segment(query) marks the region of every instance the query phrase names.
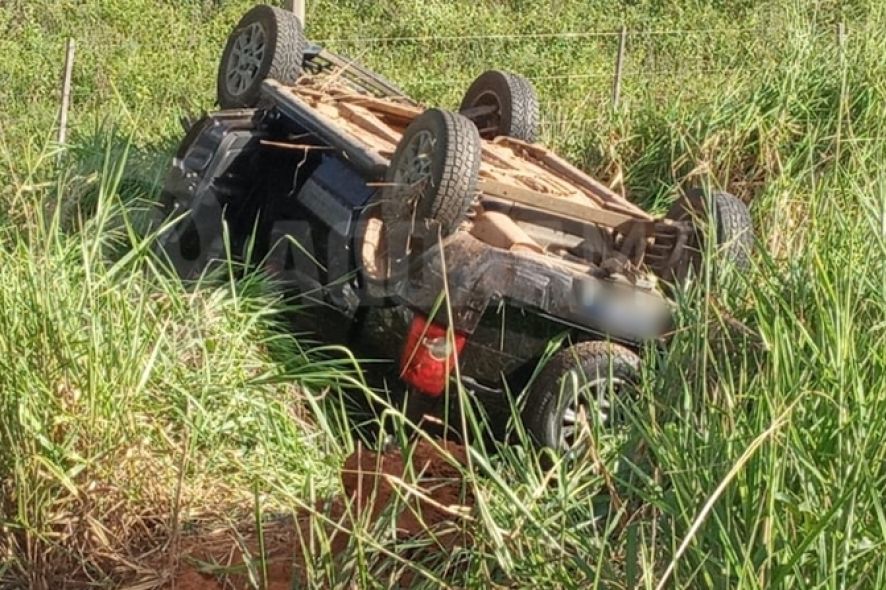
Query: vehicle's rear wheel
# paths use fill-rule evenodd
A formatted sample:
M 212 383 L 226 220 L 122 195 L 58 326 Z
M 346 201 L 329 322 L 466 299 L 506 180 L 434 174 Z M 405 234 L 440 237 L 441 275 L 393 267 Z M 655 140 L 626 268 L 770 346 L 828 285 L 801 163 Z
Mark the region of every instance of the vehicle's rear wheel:
M 438 239 L 454 232 L 463 221 L 476 196 L 481 154 L 478 132 L 472 123 L 460 115 L 442 110 L 430 109 L 415 119 L 405 131 L 394 153 L 385 178 L 386 186 L 379 192 L 381 227 L 378 250 L 385 263 L 376 268 L 388 280 L 393 280 L 402 273 L 409 258 L 432 246 Z
M 683 222 L 690 222 L 694 230 L 687 245 L 688 264 L 684 264 L 673 278 L 676 283 L 686 282 L 688 272 L 696 272 L 700 269 L 707 236 L 712 228 L 715 234 L 714 249 L 719 262 L 726 262 L 741 270 L 746 270 L 749 266 L 754 243 L 754 236 L 751 218 L 747 206 L 735 196 L 725 192 L 712 192 L 709 199 L 701 188 L 694 188 L 687 191 L 682 198 L 676 201 L 665 218 Z
M 602 341 L 587 341 L 562 349 L 553 356 L 534 381 L 527 396 L 523 412 L 523 422 L 528 432 L 538 445 L 559 452 L 580 455 L 587 444 L 582 434 L 596 419 L 603 426 L 610 426 L 619 422 L 619 400 L 626 401 L 634 393 L 639 377 L 640 359 L 634 352 L 622 346 Z
M 222 109 L 253 107 L 259 102 L 262 81 L 268 78 L 274 79 L 284 84 L 294 84 L 301 74 L 303 55 L 306 43 L 301 24 L 293 12 L 274 7 L 260 5 L 251 9 L 243 16 L 229 36 L 219 66 L 217 81 L 218 103 Z
M 500 136 L 507 136 L 529 142 L 535 142 L 538 136 L 539 116 L 539 103 L 535 89 L 528 79 L 512 73 L 495 70 L 483 72 L 469 87 L 460 106 L 460 112 L 473 121 L 478 128 L 483 138 L 490 139 Z

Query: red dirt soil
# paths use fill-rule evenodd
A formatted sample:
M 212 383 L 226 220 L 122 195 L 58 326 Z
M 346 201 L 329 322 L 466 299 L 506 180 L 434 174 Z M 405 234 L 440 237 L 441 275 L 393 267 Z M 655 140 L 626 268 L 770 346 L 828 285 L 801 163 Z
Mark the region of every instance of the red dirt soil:
M 336 498 L 316 506 L 314 511 L 305 510 L 295 516 L 264 524 L 262 530 L 264 537 L 267 590 L 285 590 L 300 586 L 304 578 L 306 560 L 312 559 L 318 552 L 318 537 L 326 537 L 333 555 L 338 556 L 347 550 L 353 529 L 371 527 L 378 519 L 397 513 L 395 521 L 397 539 L 417 539 L 425 536 L 436 551 L 447 552 L 470 541 L 465 531 L 474 503 L 472 490 L 462 477 L 461 470 L 467 460 L 465 447 L 445 441 L 433 443 L 421 439 L 405 458 L 399 451 L 382 453 L 368 451 L 360 447 L 347 458 L 341 470 L 344 498 Z M 228 529 L 183 539 L 181 545 L 181 567 L 171 585 L 175 590 L 213 590 L 251 588 L 246 563 L 252 563 L 256 572 L 261 568 L 258 536 L 255 530 L 235 531 Z M 411 581 L 410 571 L 398 577 L 400 584 L 408 586 Z

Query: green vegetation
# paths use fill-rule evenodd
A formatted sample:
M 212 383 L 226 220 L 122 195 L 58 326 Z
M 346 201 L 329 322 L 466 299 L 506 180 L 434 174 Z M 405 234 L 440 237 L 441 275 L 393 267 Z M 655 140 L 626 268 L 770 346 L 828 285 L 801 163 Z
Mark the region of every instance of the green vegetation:
M 497 65 L 539 78 L 545 141 L 648 207 L 663 208 L 683 183 L 711 182 L 750 199 L 762 249 L 753 270 L 721 294 L 681 308 L 681 327 L 666 354 L 650 355 L 642 399 L 626 433 L 594 435 L 594 459 L 547 476 L 525 444 L 474 453 L 469 478 L 480 500 L 473 545 L 418 563 L 417 583 L 460 586 L 653 588 L 667 575 L 666 588 L 886 588 L 886 296 L 886 11 L 880 2 L 624 2 L 432 2 L 309 1 L 309 35 L 371 65 L 426 102 L 453 106 L 474 74 Z M 40 587 L 78 572 L 99 587 L 113 587 L 140 560 L 162 571 L 153 553 L 193 522 L 298 508 L 338 488 L 337 467 L 355 443 L 335 403 L 342 387 L 361 390 L 360 372 L 344 351 L 324 350 L 281 329 L 283 303 L 255 277 L 187 291 L 154 264 L 140 220 L 180 134 L 178 115 L 212 106 L 216 61 L 228 29 L 251 2 L 10 1 L 0 7 L 0 448 L 0 587 Z M 379 576 L 386 552 L 399 549 L 388 532 L 368 526 L 358 532 L 344 565 L 333 569 L 320 554 L 314 579 L 318 588 L 355 578 L 359 587 L 388 587 L 391 580 Z M 608 105 L 616 37 L 346 42 L 349 38 L 496 35 L 616 30 L 624 22 L 630 35 L 622 109 L 614 114 Z M 51 143 L 65 37 L 78 39 L 71 145 L 62 153 Z M 841 51 L 834 32 L 839 21 L 846 22 L 847 41 Z

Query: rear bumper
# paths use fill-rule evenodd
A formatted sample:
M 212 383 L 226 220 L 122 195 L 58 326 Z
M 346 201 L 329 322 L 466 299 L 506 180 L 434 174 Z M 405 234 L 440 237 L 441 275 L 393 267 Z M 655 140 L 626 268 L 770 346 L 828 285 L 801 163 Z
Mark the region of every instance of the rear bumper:
M 408 277 L 397 296 L 406 305 L 426 312 L 435 308 L 443 294 L 448 292 L 454 330 L 470 334 L 474 332 L 490 303 L 504 302 L 531 311 L 549 319 L 579 330 L 631 343 L 640 343 L 661 337 L 672 328 L 672 304 L 659 294 L 631 285 L 594 277 L 541 255 L 492 248 L 466 232 L 458 232 L 410 263 Z M 437 322 L 447 320 L 438 314 Z

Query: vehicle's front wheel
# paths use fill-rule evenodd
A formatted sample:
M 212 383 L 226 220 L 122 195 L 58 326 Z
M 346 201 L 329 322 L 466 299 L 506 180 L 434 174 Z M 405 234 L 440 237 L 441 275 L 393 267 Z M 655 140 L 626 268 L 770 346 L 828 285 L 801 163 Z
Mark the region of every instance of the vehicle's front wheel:
M 229 36 L 219 66 L 217 81 L 218 105 L 223 109 L 252 107 L 258 105 L 263 80 L 270 78 L 285 84 L 295 84 L 301 73 L 304 50 L 306 42 L 300 21 L 292 12 L 264 5 L 260 5 L 251 9 L 243 16 Z
M 618 408 L 634 394 L 639 379 L 640 359 L 634 352 L 620 345 L 601 341 L 585 341 L 560 350 L 553 356 L 532 384 L 524 405 L 523 416 L 524 427 L 538 445 L 558 452 L 579 454 L 586 444 L 584 433 L 596 421 L 603 426 L 610 426 L 620 421 Z

